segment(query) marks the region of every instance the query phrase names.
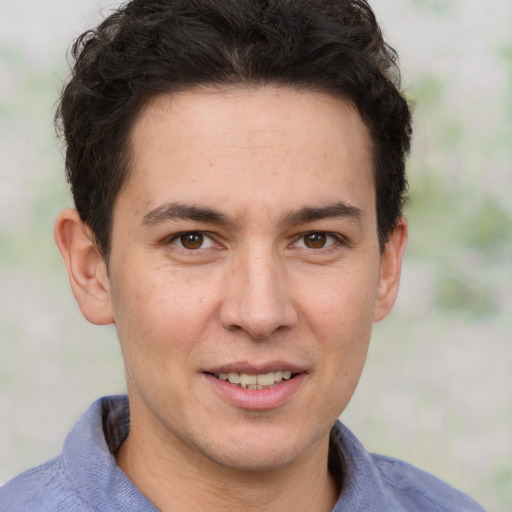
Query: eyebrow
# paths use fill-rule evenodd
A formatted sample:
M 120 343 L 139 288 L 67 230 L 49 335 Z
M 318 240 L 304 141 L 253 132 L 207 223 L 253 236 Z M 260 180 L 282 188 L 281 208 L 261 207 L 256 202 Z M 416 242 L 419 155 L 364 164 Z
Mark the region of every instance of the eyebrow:
M 142 223 L 143 226 L 150 227 L 177 219 L 197 221 L 226 226 L 235 224 L 235 222 L 224 214 L 214 209 L 195 205 L 172 202 L 157 207 L 143 216 Z M 360 208 L 341 202 L 317 207 L 304 207 L 287 213 L 280 222 L 280 224 L 291 226 L 308 223 L 328 218 L 347 218 L 359 221 L 364 218 L 364 212 Z
M 167 203 L 156 208 L 145 214 L 142 220 L 142 225 L 149 227 L 153 226 L 177 219 L 190 220 L 221 225 L 229 225 L 233 223 L 227 216 L 211 208 L 200 207 L 195 205 L 186 204 L 171 202 L 173 203 Z
M 317 207 L 305 207 L 289 213 L 283 219 L 282 224 L 287 225 L 295 225 L 307 223 L 329 218 L 347 218 L 360 221 L 365 217 L 364 212 L 360 208 L 341 202 Z

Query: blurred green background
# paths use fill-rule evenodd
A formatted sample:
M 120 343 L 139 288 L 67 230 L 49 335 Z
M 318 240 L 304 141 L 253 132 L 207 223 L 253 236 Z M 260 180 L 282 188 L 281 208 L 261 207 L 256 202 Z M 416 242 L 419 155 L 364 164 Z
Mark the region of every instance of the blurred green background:
M 406 258 L 401 293 L 391 317 L 376 326 L 367 364 L 359 388 L 342 419 L 371 450 L 408 460 L 472 495 L 491 511 L 512 511 L 512 30 L 512 4 L 511 0 L 376 0 L 372 2 L 388 39 L 400 55 L 407 95 L 414 107 L 415 139 L 408 165 L 412 199 L 407 211 L 411 236 Z M 57 212 L 71 203 L 63 175 L 62 157 L 52 129 L 53 109 L 67 71 L 65 53 L 71 40 L 96 21 L 111 3 L 94 0 L 0 0 L 0 484 L 25 469 L 57 454 L 68 430 L 88 404 L 99 396 L 124 390 L 122 364 L 114 329 L 91 326 L 82 319 L 69 289 L 65 270 L 53 242 L 52 227 Z

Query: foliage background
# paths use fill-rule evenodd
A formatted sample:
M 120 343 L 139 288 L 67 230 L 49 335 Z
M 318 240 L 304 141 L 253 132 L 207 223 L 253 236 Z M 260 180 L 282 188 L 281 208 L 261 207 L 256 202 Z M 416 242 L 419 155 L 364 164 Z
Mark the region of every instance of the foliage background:
M 406 459 L 472 495 L 488 509 L 500 512 L 512 510 L 512 127 L 512 2 L 506 0 L 376 0 L 372 2 L 389 41 L 399 51 L 407 93 L 415 109 L 415 141 L 409 164 L 411 202 L 408 211 L 411 234 L 400 297 L 391 317 L 376 326 L 365 372 L 355 396 L 342 418 L 371 450 Z M 70 41 L 107 11 L 109 3 L 95 0 L 0 0 L 0 484 L 24 469 L 57 454 L 65 435 L 85 407 L 98 396 L 124 390 L 122 364 L 114 330 L 90 326 L 82 319 L 68 288 L 66 273 L 52 239 L 52 224 L 58 211 L 71 203 L 63 177 L 63 163 L 52 127 L 54 106 L 67 71 L 64 55 Z

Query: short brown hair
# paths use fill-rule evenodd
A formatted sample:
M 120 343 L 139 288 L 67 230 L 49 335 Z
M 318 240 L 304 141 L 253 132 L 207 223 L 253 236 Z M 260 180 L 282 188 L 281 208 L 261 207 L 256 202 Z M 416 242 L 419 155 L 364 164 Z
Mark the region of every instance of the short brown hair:
M 137 115 L 151 97 L 204 85 L 282 85 L 322 92 L 349 100 L 354 104 L 369 128 L 372 139 L 379 243 L 382 249 L 401 215 L 406 195 L 405 156 L 410 147 L 411 119 L 409 107 L 400 90 L 396 53 L 384 41 L 373 11 L 365 0 L 132 0 L 113 13 L 95 29 L 83 33 L 74 44 L 72 54 L 75 61 L 71 78 L 63 91 L 56 119 L 66 143 L 66 169 L 75 204 L 81 218 L 92 230 L 103 257 L 108 260 L 114 203 L 129 173 L 130 165 L 128 138 Z

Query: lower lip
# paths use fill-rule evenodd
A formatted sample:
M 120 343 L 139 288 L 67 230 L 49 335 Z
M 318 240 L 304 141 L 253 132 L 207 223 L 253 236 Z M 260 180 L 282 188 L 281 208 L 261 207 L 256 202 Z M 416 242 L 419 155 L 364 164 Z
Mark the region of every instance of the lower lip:
M 219 379 L 210 374 L 203 374 L 206 378 L 208 382 L 221 397 L 237 408 L 249 410 L 260 410 L 258 411 L 273 409 L 281 406 L 290 400 L 293 396 L 304 383 L 307 377 L 306 373 L 302 372 L 274 387 L 266 389 L 245 389 L 225 381 Z

